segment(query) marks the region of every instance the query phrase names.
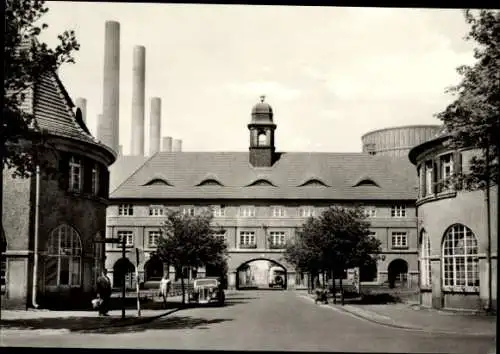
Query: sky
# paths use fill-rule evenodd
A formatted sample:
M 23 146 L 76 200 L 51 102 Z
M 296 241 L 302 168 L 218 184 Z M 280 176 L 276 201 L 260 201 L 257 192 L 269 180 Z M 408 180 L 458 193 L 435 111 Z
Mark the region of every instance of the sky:
M 58 73 L 72 98 L 87 98 L 87 122 L 92 133 L 96 135 L 97 117 L 102 111 L 104 40 L 105 21 L 117 21 L 121 23 L 120 74 L 120 142 L 126 155 L 130 151 L 132 76 L 132 56 L 134 45 L 146 46 L 146 66 L 145 153 L 149 151 L 149 114 L 151 97 L 160 97 L 162 101 L 162 135 L 183 140 L 183 151 L 248 151 L 249 141 L 248 125 L 252 107 L 263 94 L 274 111 L 276 149 L 280 151 L 361 152 L 361 136 L 371 130 L 394 126 L 420 124 L 440 124 L 434 115 L 444 109 L 454 98 L 444 90 L 460 81 L 456 68 L 460 65 L 473 63 L 473 44 L 464 40 L 468 28 L 461 10 L 447 9 L 416 9 L 182 4 L 47 2 L 50 11 L 41 19 L 50 26 L 40 37 L 51 46 L 57 45 L 57 35 L 66 30 L 73 29 L 81 46 L 75 54 L 76 64 L 63 64 Z

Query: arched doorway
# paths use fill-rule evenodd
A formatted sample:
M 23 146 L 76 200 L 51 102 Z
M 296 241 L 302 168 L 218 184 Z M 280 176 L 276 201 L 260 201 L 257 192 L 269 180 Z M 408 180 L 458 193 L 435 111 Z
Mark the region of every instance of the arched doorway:
M 125 284 L 126 288 L 131 289 L 135 289 L 135 284 L 134 280 L 135 276 L 135 267 L 128 258 L 121 258 L 114 264 L 113 269 L 113 287 L 117 287 L 121 288 L 125 277 Z
M 146 262 L 144 267 L 145 271 L 145 282 L 150 281 L 160 281 L 162 278 L 164 274 L 164 264 L 160 259 L 159 257 L 152 257 L 151 259 Z
M 265 259 L 254 259 L 244 263 L 237 268 L 236 277 L 236 289 L 240 290 L 249 289 L 287 289 L 287 269 L 276 261 Z
M 407 284 L 408 264 L 405 260 L 401 259 L 395 259 L 389 264 L 388 271 L 388 279 L 390 288 L 401 287 L 405 286 Z

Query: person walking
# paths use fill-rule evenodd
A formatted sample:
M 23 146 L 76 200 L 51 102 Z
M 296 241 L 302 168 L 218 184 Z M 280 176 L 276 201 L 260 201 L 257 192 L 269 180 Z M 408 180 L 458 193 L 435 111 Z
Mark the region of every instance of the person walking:
M 107 271 L 105 268 L 97 280 L 97 294 L 101 302 L 98 307 L 99 315 L 108 316 L 109 307 L 109 303 L 112 291 L 110 279 L 107 275 Z
M 163 299 L 164 305 L 166 309 L 167 303 L 167 298 L 170 286 L 171 279 L 170 281 L 170 278 L 169 280 L 167 275 L 164 275 L 161 280 L 160 285 L 160 293 Z

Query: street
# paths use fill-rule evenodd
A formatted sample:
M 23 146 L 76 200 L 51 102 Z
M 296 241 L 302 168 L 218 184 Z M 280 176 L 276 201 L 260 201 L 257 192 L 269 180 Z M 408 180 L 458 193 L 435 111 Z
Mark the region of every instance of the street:
M 227 294 L 227 305 L 221 308 L 211 307 L 186 309 L 176 312 L 147 324 L 118 328 L 106 328 L 98 332 L 87 333 L 45 329 L 35 331 L 11 329 L 2 329 L 1 338 L 1 346 L 64 347 L 109 348 L 186 349 L 227 350 L 329 351 L 408 352 L 487 353 L 494 347 L 494 336 L 471 336 L 434 334 L 393 328 L 377 324 L 352 316 L 332 307 L 319 305 L 295 292 L 289 291 L 242 291 Z

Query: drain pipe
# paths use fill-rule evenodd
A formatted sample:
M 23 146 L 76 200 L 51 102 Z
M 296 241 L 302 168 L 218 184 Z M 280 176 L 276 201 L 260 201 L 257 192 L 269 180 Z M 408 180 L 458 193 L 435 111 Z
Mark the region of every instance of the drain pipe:
M 34 308 L 38 308 L 39 306 L 36 301 L 37 296 L 38 268 L 38 246 L 39 226 L 39 222 L 40 190 L 40 169 L 38 164 L 36 167 L 36 176 L 35 199 L 35 215 L 34 238 L 34 260 L 33 273 L 32 296 L 32 304 Z

